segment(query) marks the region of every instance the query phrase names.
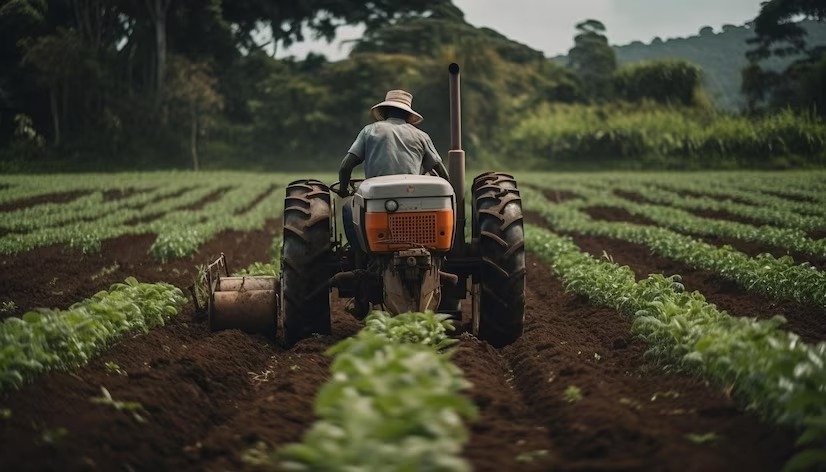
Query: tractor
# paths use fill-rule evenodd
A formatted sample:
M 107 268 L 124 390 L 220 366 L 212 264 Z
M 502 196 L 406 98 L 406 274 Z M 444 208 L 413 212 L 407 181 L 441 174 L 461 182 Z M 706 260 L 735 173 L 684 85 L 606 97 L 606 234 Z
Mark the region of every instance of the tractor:
M 521 199 L 514 176 L 490 171 L 475 177 L 470 189 L 471 205 L 470 239 L 466 238 L 465 181 L 465 155 L 461 145 L 460 77 L 458 64 L 449 65 L 451 147 L 448 153 L 449 182 L 434 175 L 389 175 L 352 182 L 347 203 L 352 205 L 358 241 L 344 241 L 336 226 L 336 200 L 330 195 L 338 183 L 329 186 L 319 180 L 307 179 L 294 181 L 286 187 L 280 277 L 230 277 L 223 257 L 209 265 L 204 281 L 209 293 L 206 310 L 212 330 L 237 328 L 254 333 L 275 335 L 289 346 L 312 335 L 331 333 L 331 296 L 335 287 L 338 296 L 350 299 L 348 310 L 359 319 L 376 307 L 392 314 L 431 310 L 461 318 L 461 301 L 470 297 L 472 309 L 471 321 L 473 334 L 499 348 L 513 342 L 523 333 L 526 267 Z

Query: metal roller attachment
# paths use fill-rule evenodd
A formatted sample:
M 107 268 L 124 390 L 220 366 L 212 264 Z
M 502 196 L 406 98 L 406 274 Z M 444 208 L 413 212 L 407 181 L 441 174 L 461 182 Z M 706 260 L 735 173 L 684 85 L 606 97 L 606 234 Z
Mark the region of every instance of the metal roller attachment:
M 278 307 L 276 292 L 272 290 L 247 290 L 243 291 L 215 291 L 209 299 L 209 321 L 211 330 L 215 331 L 226 329 L 239 329 L 247 333 L 274 336 L 276 332 L 276 322 Z
M 277 280 L 275 277 L 267 276 L 256 276 L 252 277 L 246 276 L 244 277 L 221 277 L 218 281 L 216 292 L 225 291 L 239 291 L 262 290 L 276 291 Z
M 214 331 L 226 329 L 239 329 L 248 333 L 275 336 L 278 307 L 277 289 L 278 283 L 276 277 L 260 276 L 252 277 L 217 277 L 214 282 L 214 291 L 210 294 L 208 312 L 210 328 Z

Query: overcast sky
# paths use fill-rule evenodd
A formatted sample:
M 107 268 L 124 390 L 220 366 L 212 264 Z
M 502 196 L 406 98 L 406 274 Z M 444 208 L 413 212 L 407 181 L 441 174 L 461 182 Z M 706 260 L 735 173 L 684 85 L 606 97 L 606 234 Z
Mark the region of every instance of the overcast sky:
M 609 41 L 613 44 L 622 45 L 638 39 L 647 43 L 657 35 L 663 39 L 694 35 L 703 26 L 712 26 L 717 32 L 723 24 L 740 25 L 753 19 L 759 11 L 761 0 L 454 0 L 454 4 L 463 10 L 467 21 L 476 26 L 489 27 L 515 40 L 542 51 L 549 57 L 567 53 L 572 46 L 576 23 L 589 18 L 598 19 L 606 25 Z M 309 41 L 279 52 L 278 57 L 291 54 L 303 58 L 309 50 L 325 53 L 331 60 L 343 59 L 349 50 L 337 43 L 327 44 L 323 42 Z M 360 29 L 347 27 L 339 29 L 339 40 L 357 38 L 360 34 Z

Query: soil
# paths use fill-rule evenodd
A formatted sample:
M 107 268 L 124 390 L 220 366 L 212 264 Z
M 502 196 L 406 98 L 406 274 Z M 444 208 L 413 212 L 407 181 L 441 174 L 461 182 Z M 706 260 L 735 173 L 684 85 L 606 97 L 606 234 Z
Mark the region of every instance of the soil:
M 595 257 L 603 257 L 607 255 L 616 264 L 629 266 L 635 273 L 637 280 L 645 278 L 650 274 L 662 273 L 666 275 L 679 274 L 686 289 L 690 291 L 696 290 L 702 293 L 707 301 L 735 316 L 745 316 L 766 319 L 776 315 L 783 315 L 787 320 L 787 329 L 799 335 L 806 342 L 826 341 L 826 307 L 818 307 L 790 301 L 778 301 L 747 292 L 731 281 L 727 280 L 712 272 L 694 269 L 684 264 L 653 254 L 647 246 L 614 238 L 567 233 L 581 249 Z M 729 244 L 751 255 L 770 252 L 770 248 L 737 240 L 723 240 L 725 244 Z M 548 227 L 545 221 L 539 214 L 527 211 L 525 221 L 536 226 Z M 622 221 L 623 210 L 618 210 L 609 221 Z M 821 266 L 824 260 L 810 259 Z
M 204 206 L 210 203 L 217 201 L 222 198 L 227 191 L 231 189 L 231 187 L 222 187 L 204 196 L 198 201 L 192 204 L 176 208 L 172 211 L 197 211 L 203 209 Z
M 280 187 L 277 185 L 271 185 L 270 187 L 259 195 L 249 204 L 243 208 L 236 211 L 236 214 L 242 215 L 249 211 L 258 205 L 262 201 L 270 196 L 274 192 Z
M 0 213 L 9 212 L 34 206 L 46 203 L 66 203 L 91 193 L 90 191 L 70 191 L 72 192 L 54 193 L 50 193 L 0 204 Z
M 264 229 L 250 232 L 225 231 L 203 245 L 193 257 L 173 260 L 163 264 L 153 259 L 149 254 L 149 249 L 157 237 L 151 234 L 129 235 L 103 241 L 101 251 L 97 253 L 87 254 L 58 245 L 47 246 L 0 260 L 0 301 L 13 301 L 17 308 L 9 312 L 0 314 L 0 318 L 19 315 L 35 308 L 43 307 L 64 309 L 72 304 L 132 275 L 142 282 L 168 282 L 184 289 L 192 284 L 197 273 L 196 266 L 210 262 L 225 252 L 230 271 L 244 268 L 255 262 L 267 259 L 273 235 L 280 230 L 280 220 L 273 219 L 266 222 Z
M 778 470 L 794 450 L 792 431 L 765 424 L 745 413 L 721 389 L 688 376 L 664 373 L 642 358 L 647 346 L 630 335 L 630 320 L 609 309 L 595 307 L 582 298 L 568 293 L 542 262 L 528 256 L 526 332 L 514 345 L 498 350 L 463 333 L 453 358 L 474 386 L 468 393 L 480 410 L 479 419 L 470 424 L 471 435 L 463 453 L 477 471 L 526 470 Z M 343 312 L 344 301 L 333 297 L 333 336 L 307 339 L 286 350 L 269 339 L 233 330 L 211 333 L 204 322 L 196 321 L 190 305 L 168 325 L 144 335 L 125 339 L 84 367 L 70 372 L 52 372 L 18 391 L 0 394 L 0 408 L 11 410 L 11 417 L 0 420 L 0 470 L 242 470 L 252 468 L 240 460 L 243 453 L 260 442 L 272 447 L 299 440 L 313 420 L 312 396 L 328 376 L 329 359 L 322 353 L 337 341 L 355 333 L 361 325 Z M 192 267 L 225 250 L 234 269 L 268 257 L 274 222 L 267 229 L 246 235 L 226 233 L 204 246 L 194 260 L 158 265 L 146 256 L 150 238 L 120 238 L 106 243 L 100 255 L 74 262 L 77 255 L 56 252 L 41 268 L 50 275 L 41 277 L 33 270 L 21 277 L 15 294 L 38 293 L 45 277 L 56 277 L 55 289 L 72 293 L 57 304 L 79 300 L 126 274 L 145 280 L 165 280 L 185 288 L 192 280 Z M 139 421 L 132 413 L 89 400 L 100 396 L 103 385 L 115 400 L 140 402 Z M 108 278 L 75 287 L 72 281 L 116 263 L 122 268 Z M 23 254 L 10 260 L 12 275 L 39 259 Z M 567 402 L 564 391 L 575 385 L 582 393 L 581 401 Z M 686 435 L 713 433 L 716 439 L 700 445 Z M 648 258 L 629 253 L 628 261 L 646 267 Z M 21 304 L 45 303 L 41 298 L 18 296 Z M 126 376 L 106 368 L 107 362 L 117 364 Z
M 789 251 L 788 249 L 729 237 L 715 236 L 703 236 L 699 239 L 716 246 L 728 245 L 752 257 L 762 253 L 768 253 L 778 258 L 789 255 L 798 263 L 806 262 L 822 270 L 826 267 L 826 257 L 819 256 L 795 251 Z M 582 211 L 588 214 L 592 219 L 617 222 L 627 222 L 636 224 L 657 226 L 657 223 L 643 216 L 633 215 L 623 208 L 595 206 L 584 208 Z M 701 210 L 689 211 L 698 216 L 706 218 L 734 221 L 761 227 L 762 223 L 753 221 L 723 211 Z M 810 232 L 810 238 L 819 239 L 826 235 L 826 231 L 822 234 L 815 234 L 818 232 Z
M 684 209 L 697 216 L 708 218 L 727 220 L 755 226 L 762 226 L 768 224 L 764 221 L 761 221 L 738 215 L 722 210 Z M 614 190 L 614 194 L 622 198 L 638 203 L 656 203 L 648 200 L 643 196 L 637 193 Z M 826 229 L 814 229 L 807 231 L 809 237 L 816 240 L 826 238 Z M 733 197 L 723 197 L 733 201 L 746 204 L 751 204 L 751 203 L 738 200 Z
M 649 225 L 656 226 L 656 223 L 649 219 L 643 216 L 633 215 L 623 208 L 613 207 L 594 206 L 592 207 L 583 208 L 582 211 L 589 215 L 593 220 L 599 220 L 617 222 L 626 222 L 643 225 Z
M 135 194 L 140 193 L 150 192 L 155 189 L 149 188 L 145 189 L 126 188 L 122 189 L 117 189 L 104 191 L 103 195 L 105 200 L 109 201 L 122 199 L 127 198 Z

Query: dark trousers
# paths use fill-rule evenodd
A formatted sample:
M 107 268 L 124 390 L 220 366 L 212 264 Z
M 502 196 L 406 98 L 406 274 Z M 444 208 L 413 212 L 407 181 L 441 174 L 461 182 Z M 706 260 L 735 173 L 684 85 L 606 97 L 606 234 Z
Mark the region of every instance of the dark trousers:
M 357 233 L 353 219 L 353 197 L 349 197 L 344 200 L 342 206 L 342 221 L 344 228 L 345 235 L 352 248 L 359 248 Z

